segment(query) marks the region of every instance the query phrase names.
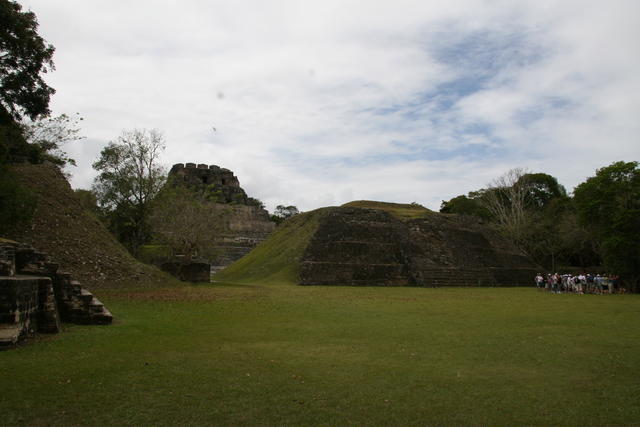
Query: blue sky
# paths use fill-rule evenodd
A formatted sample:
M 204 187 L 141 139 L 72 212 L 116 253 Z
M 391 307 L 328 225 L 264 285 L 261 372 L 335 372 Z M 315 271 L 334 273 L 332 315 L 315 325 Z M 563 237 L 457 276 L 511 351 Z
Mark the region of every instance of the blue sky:
M 420 203 L 437 210 L 441 201 L 480 188 L 513 167 L 549 173 L 570 189 L 615 160 L 638 160 L 640 125 L 640 2 L 634 1 L 370 1 L 135 1 L 85 2 L 77 0 L 27 0 L 20 2 L 38 15 L 41 34 L 56 47 L 56 71 L 47 78 L 57 91 L 52 104 L 54 114 L 81 112 L 85 139 L 66 147 L 79 166 L 71 170 L 73 187 L 89 188 L 94 175 L 91 165 L 101 148 L 127 128 L 156 128 L 164 133 L 167 143 L 163 163 L 191 162 L 217 164 L 235 171 L 247 193 L 264 201 L 271 210 L 276 204 L 294 204 L 304 210 L 361 199 Z

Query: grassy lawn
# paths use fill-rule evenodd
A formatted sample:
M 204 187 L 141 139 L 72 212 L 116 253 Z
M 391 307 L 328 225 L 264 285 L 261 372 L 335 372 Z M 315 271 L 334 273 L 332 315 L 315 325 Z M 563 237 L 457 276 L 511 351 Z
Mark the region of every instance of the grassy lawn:
M 637 424 L 640 420 L 640 295 L 554 295 L 527 288 L 372 288 L 227 285 L 213 284 L 150 290 L 99 293 L 118 321 L 113 326 L 67 326 L 64 334 L 43 337 L 17 349 L 0 353 L 0 411 L 3 425 L 349 425 L 570 425 Z

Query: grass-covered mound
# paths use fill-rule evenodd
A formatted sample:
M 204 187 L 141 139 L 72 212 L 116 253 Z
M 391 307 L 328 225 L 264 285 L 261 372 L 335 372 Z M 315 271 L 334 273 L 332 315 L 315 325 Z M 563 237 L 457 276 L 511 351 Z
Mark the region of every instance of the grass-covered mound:
M 292 284 L 297 283 L 302 255 L 318 226 L 319 219 L 330 207 L 300 214 L 289 219 L 280 225 L 268 239 L 264 241 L 248 254 L 216 275 L 213 280 L 237 283 L 269 283 Z
M 120 425 L 311 426 L 538 425 L 542 426 L 637 425 L 640 415 L 640 295 L 556 295 L 529 288 L 379 288 L 222 285 L 214 284 L 127 292 L 108 290 L 101 298 L 119 319 L 112 327 L 68 326 L 64 334 L 42 337 L 39 343 L 0 353 L 2 399 L 0 405 L 3 425 Z
M 216 275 L 213 280 L 235 283 L 260 283 L 297 284 L 299 278 L 300 264 L 304 252 L 317 229 L 320 219 L 336 208 L 329 207 L 299 214 L 282 223 L 271 236 L 248 254 Z M 388 212 L 398 219 L 405 220 L 419 218 L 433 212 L 419 205 L 401 204 L 371 201 L 354 201 L 341 206 L 350 207 L 381 210 Z
M 302 213 L 291 218 L 279 226 L 270 237 L 245 256 L 217 274 L 213 280 L 234 283 L 260 283 L 297 284 L 299 279 L 300 265 L 304 252 L 317 229 L 321 218 L 337 208 L 328 207 Z M 370 201 L 353 201 L 342 206 L 380 210 L 388 212 L 398 219 L 405 220 L 419 218 L 433 212 L 419 205 L 389 203 Z
M 68 272 L 85 286 L 92 290 L 103 288 L 118 288 L 132 284 L 153 286 L 172 280 L 168 275 L 153 267 L 140 263 L 123 247 L 94 215 L 83 208 L 81 202 L 60 170 L 52 165 L 43 164 L 37 165 L 23 164 L 12 166 L 12 171 L 21 184 L 33 191 L 37 198 L 36 210 L 30 222 L 6 237 L 28 244 L 40 251 L 46 252 L 54 261 L 60 264 L 60 269 Z
M 539 268 L 514 245 L 485 224 L 474 218 L 436 213 L 417 204 L 402 204 L 368 201 L 354 201 L 339 207 L 329 207 L 298 215 L 283 224 L 265 241 L 250 253 L 215 276 L 214 280 L 238 283 L 282 283 L 308 285 L 369 286 L 528 286 Z
M 388 212 L 398 219 L 405 221 L 412 219 L 422 218 L 434 212 L 418 204 L 404 204 L 362 200 L 360 201 L 352 201 L 341 206 L 346 207 L 351 207 L 380 210 Z

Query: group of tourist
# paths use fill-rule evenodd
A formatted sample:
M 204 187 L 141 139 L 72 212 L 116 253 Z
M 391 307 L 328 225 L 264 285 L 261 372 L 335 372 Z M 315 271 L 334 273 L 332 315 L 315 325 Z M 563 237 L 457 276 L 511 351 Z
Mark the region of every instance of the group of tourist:
M 540 290 L 544 290 L 556 293 L 599 294 L 610 294 L 624 291 L 619 285 L 619 276 L 615 275 L 595 275 L 582 273 L 578 275 L 562 274 L 557 273 L 544 275 L 539 273 L 535 278 L 536 287 Z

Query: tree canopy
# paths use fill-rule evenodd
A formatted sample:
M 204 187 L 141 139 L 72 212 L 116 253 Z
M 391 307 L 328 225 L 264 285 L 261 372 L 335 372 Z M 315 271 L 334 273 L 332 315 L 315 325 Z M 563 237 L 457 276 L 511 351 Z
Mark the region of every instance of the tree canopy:
M 565 188 L 559 184 L 556 178 L 550 175 L 543 173 L 524 173 L 518 180 L 515 185 L 523 188 L 525 192 L 525 201 L 529 208 L 542 208 L 546 206 L 553 200 L 558 198 L 567 197 L 567 193 Z
M 292 205 L 287 206 L 283 205 L 278 205 L 275 210 L 273 215 L 270 216 L 271 220 L 277 224 L 281 223 L 285 220 L 300 213 L 300 212 L 296 206 Z
M 442 202 L 440 212 L 473 215 L 494 223 L 497 228 L 537 262 L 553 270 L 560 264 L 574 262 L 583 267 L 599 261 L 593 242 L 593 236 L 578 225 L 573 207 L 565 189 L 553 176 L 543 173 L 532 173 L 522 169 L 513 169 L 494 180 L 484 188 Z
M 634 291 L 639 291 L 640 271 L 640 206 L 640 169 L 637 161 L 627 162 L 619 161 L 598 170 L 595 176 L 588 179 L 574 190 L 574 201 L 577 211 L 579 221 L 596 235 L 600 243 L 600 250 L 605 266 L 613 271 L 624 275 L 629 279 Z
M 101 151 L 100 158 L 92 165 L 99 173 L 94 182 L 93 189 L 111 230 L 134 254 L 138 247 L 149 239 L 150 233 L 149 222 L 150 204 L 162 187 L 166 178 L 164 169 L 159 162 L 159 156 L 165 147 L 164 138 L 157 130 L 135 130 L 123 131 L 116 141 L 112 141 Z
M 225 221 L 230 209 L 226 206 L 210 202 L 205 199 L 197 192 L 181 186 L 165 186 L 154 200 L 150 221 L 151 229 L 155 238 L 161 243 L 171 248 L 173 255 L 183 255 L 186 261 L 190 261 L 195 257 L 210 257 L 214 255 L 211 251 L 212 243 L 225 228 Z
M 36 195 L 29 189 L 21 185 L 13 174 L 5 166 L 17 160 L 37 163 L 41 161 L 43 152 L 40 147 L 28 143 L 19 122 L 25 116 L 33 119 L 49 114 L 49 98 L 55 91 L 45 83 L 41 75 L 54 68 L 52 60 L 54 48 L 46 43 L 37 33 L 38 24 L 35 15 L 31 12 L 23 12 L 21 5 L 14 1 L 0 0 L 0 232 L 6 232 L 10 229 L 28 222 L 35 209 Z
M 40 160 L 47 160 L 59 166 L 71 165 L 76 166 L 75 160 L 71 158 L 60 148 L 67 142 L 83 139 L 84 137 L 80 135 L 79 122 L 83 120 L 78 113 L 74 115 L 61 114 L 57 116 L 44 118 L 36 120 L 24 120 L 21 124 L 23 134 L 27 142 L 36 150 L 40 153 Z
M 20 119 L 25 115 L 32 119 L 49 114 L 49 102 L 51 95 L 55 93 L 54 89 L 47 85 L 43 78 L 42 74 L 54 69 L 52 58 L 55 48 L 49 44 L 37 33 L 38 23 L 35 14 L 30 11 L 23 12 L 21 5 L 14 1 L 0 0 L 0 67 L 0 106 L 16 120 Z
M 468 196 L 462 195 L 457 196 L 447 201 L 442 201 L 441 205 L 440 212 L 447 213 L 476 216 L 485 219 L 491 219 L 491 215 L 489 211 L 481 205 L 477 197 L 478 193 L 471 192 Z

